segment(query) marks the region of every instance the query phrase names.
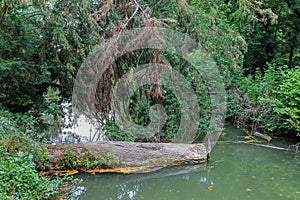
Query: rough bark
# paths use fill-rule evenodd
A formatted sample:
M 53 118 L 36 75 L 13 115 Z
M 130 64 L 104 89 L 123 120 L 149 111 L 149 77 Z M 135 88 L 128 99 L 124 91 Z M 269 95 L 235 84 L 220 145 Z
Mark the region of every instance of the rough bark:
M 55 172 L 63 170 L 71 170 L 65 173 L 76 173 L 79 171 L 84 171 L 92 173 L 112 172 L 123 173 L 136 173 L 153 171 L 164 167 L 188 164 L 203 163 L 207 161 L 207 154 L 206 147 L 202 144 L 187 144 L 165 143 L 144 143 L 122 142 L 115 142 L 107 141 L 103 142 L 70 144 L 52 145 L 47 146 L 50 157 L 49 164 L 47 171 L 51 172 Z M 86 162 L 97 164 L 93 166 L 87 166 Z

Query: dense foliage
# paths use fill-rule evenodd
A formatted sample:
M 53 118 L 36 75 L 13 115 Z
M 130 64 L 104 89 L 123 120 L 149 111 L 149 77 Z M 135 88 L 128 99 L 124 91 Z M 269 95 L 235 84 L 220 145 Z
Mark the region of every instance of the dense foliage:
M 0 177 L 1 181 L 0 186 L 0 199 L 46 199 L 58 193 L 58 190 L 61 185 L 61 180 L 50 180 L 50 177 L 40 177 L 38 170 L 43 169 L 47 163 L 49 156 L 47 150 L 31 139 L 36 135 L 36 128 L 34 128 L 34 119 L 30 116 L 14 114 L 1 110 L 0 111 Z
M 297 102 L 287 102 L 297 100 L 297 87 L 290 92 L 284 91 L 298 84 L 292 78 L 298 79 L 296 75 L 291 77 L 299 61 L 299 4 L 296 0 L 292 1 L 193 1 L 163 1 L 158 4 L 151 1 L 129 1 L 123 2 L 103 1 L 81 1 L 77 2 L 69 0 L 45 1 L 24 1 L 6 0 L 1 3 L 0 39 L 1 43 L 0 56 L 0 83 L 1 90 L 0 97 L 2 106 L 13 112 L 29 113 L 38 118 L 39 124 L 52 123 L 63 113 L 59 111 L 61 102 L 70 100 L 73 81 L 82 62 L 94 47 L 106 39 L 122 31 L 136 27 L 152 26 L 167 27 L 189 35 L 201 43 L 202 47 L 214 58 L 222 74 L 225 85 L 228 90 L 228 119 L 235 119 L 239 125 L 246 126 L 250 124 L 253 130 L 262 129 L 279 132 L 299 132 Z M 146 51 L 136 51 L 129 55 L 125 55 L 115 61 L 106 77 L 110 77 L 115 81 L 109 81 L 104 78 L 99 82 L 97 110 L 103 115 L 98 119 L 106 124 L 107 134 L 113 139 L 121 139 L 134 140 L 129 133 L 122 133 L 114 123 L 115 116 L 107 115 L 110 111 L 110 92 L 114 82 L 129 70 L 137 65 L 158 60 L 169 63 L 183 74 L 192 84 L 201 103 L 201 118 L 199 130 L 205 132 L 210 114 L 209 106 L 210 102 L 201 76 L 193 74 L 193 68 L 176 55 L 171 55 L 165 52 L 161 55 L 155 49 Z M 148 110 L 149 106 L 156 103 L 162 103 L 167 110 L 168 116 L 164 130 L 157 136 L 171 137 L 178 127 L 179 114 L 175 96 L 169 92 L 163 95 L 160 91 L 169 91 L 158 86 L 149 87 L 136 92 L 131 109 L 132 117 L 135 122 L 144 125 L 149 124 Z M 49 100 L 46 94 L 56 91 L 58 98 Z M 275 82 L 262 86 L 262 82 L 277 80 L 278 88 L 274 88 Z M 145 93 L 151 89 L 151 98 L 145 98 Z M 53 118 L 45 122 L 45 114 Z M 252 95 L 253 89 L 258 94 Z M 288 79 L 284 74 L 289 74 Z M 264 92 L 269 89 L 269 93 Z
M 16 191 L 13 184 L 9 190 L 0 190 L 9 196 L 14 195 L 18 198 L 35 198 L 27 196 L 33 190 L 44 191 L 44 196 L 53 192 L 45 189 L 41 181 L 47 184 L 49 180 L 37 178 L 35 168 L 42 169 L 47 157 L 38 145 L 24 145 L 33 138 L 37 138 L 41 143 L 50 133 L 57 133 L 63 125 L 63 117 L 62 103 L 71 101 L 72 87 L 78 70 L 83 62 L 96 46 L 123 31 L 138 27 L 155 26 L 169 28 L 190 36 L 201 44 L 202 48 L 215 60 L 224 82 L 228 94 L 227 105 L 227 119 L 246 129 L 290 136 L 300 135 L 300 32 L 300 2 L 296 0 L 278 0 L 274 1 L 260 0 L 188 0 L 164 1 L 133 0 L 117 1 L 107 0 L 103 1 L 93 0 L 1 0 L 0 7 L 0 103 L 1 108 L 0 116 L 1 152 L 4 159 L 0 160 L 2 166 L 22 168 L 36 181 L 29 185 L 21 178 L 19 184 L 24 186 L 24 190 Z M 111 112 L 111 90 L 122 75 L 139 65 L 156 62 L 164 64 L 168 63 L 190 82 L 197 95 L 200 108 L 199 133 L 205 133 L 211 116 L 209 91 L 200 74 L 195 73 L 196 69 L 180 57 L 169 52 L 163 52 L 153 49 L 142 50 L 138 50 L 122 56 L 115 60 L 100 80 L 97 90 L 97 115 L 110 139 L 131 141 L 144 140 L 121 130 L 114 121 L 118 117 Z M 145 138 L 152 141 L 168 141 L 178 129 L 180 121 L 180 106 L 176 97 L 168 88 L 158 85 L 148 85 L 137 90 L 131 99 L 130 110 L 131 119 L 138 124 L 146 126 L 149 122 L 150 106 L 158 103 L 163 105 L 167 113 L 166 123 L 161 132 L 156 134 L 153 138 Z M 19 178 L 15 170 L 13 176 Z M 1 174 L 5 179 L 6 174 Z
M 253 130 L 262 130 L 265 132 L 273 132 L 290 135 L 294 134 L 299 135 L 299 85 L 299 68 L 290 69 L 286 66 L 282 67 L 277 67 L 273 65 L 269 65 L 264 75 L 257 73 L 255 79 L 250 75 L 249 75 L 243 79 L 241 88 L 244 92 L 239 97 L 243 104 L 240 104 L 240 111 L 236 117 L 237 124 L 241 127 L 246 127 L 248 125 Z
M 36 168 L 32 155 L 26 155 L 20 151 L 17 156 L 12 156 L 8 154 L 1 149 L 0 166 L 0 176 L 1 180 L 0 187 L 0 199 L 14 199 L 12 200 L 20 199 L 47 199 L 52 196 L 58 193 L 58 190 L 61 185 L 61 180 L 53 180 L 51 181 L 49 177 L 40 177 Z

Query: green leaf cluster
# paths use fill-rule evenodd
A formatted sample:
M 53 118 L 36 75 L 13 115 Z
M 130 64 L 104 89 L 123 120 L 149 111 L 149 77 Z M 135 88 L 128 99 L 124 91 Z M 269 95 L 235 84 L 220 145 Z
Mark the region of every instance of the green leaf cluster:
M 61 180 L 52 180 L 48 177 L 40 177 L 36 168 L 33 158 L 31 154 L 27 155 L 21 152 L 20 152 L 15 156 L 8 154 L 2 147 L 0 150 L 1 157 L 0 158 L 0 180 L 1 178 L 0 187 L 0 199 L 15 199 L 13 200 L 22 199 L 47 199 L 52 196 L 58 193 L 58 190 L 61 185 Z
M 278 90 L 273 91 L 275 92 L 276 98 L 273 105 L 274 107 L 274 112 L 280 115 L 283 123 L 281 125 L 282 128 L 296 132 L 299 137 L 300 135 L 300 91 L 300 68 L 296 66 L 296 68 L 287 72 L 278 87 Z
M 300 135 L 299 128 L 300 119 L 299 118 L 300 114 L 299 110 L 300 96 L 300 71 L 298 66 L 290 70 L 287 66 L 281 67 L 269 64 L 267 71 L 264 75 L 257 74 L 254 80 L 251 75 L 244 79 L 241 87 L 249 99 L 247 101 L 250 103 L 245 107 L 240 110 L 252 110 L 256 112 L 251 119 L 258 127 L 256 128 L 272 132 L 285 133 L 292 136 L 294 133 L 299 136 Z

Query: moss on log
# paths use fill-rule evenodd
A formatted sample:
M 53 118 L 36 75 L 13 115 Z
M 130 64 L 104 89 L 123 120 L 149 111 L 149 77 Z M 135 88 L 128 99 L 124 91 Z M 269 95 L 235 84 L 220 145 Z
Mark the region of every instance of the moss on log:
M 50 157 L 47 169 L 43 174 L 58 172 L 67 173 L 69 172 L 73 174 L 79 171 L 83 171 L 91 173 L 102 173 L 107 172 L 126 173 L 140 173 L 153 171 L 164 167 L 181 165 L 186 164 L 190 164 L 203 163 L 207 161 L 207 154 L 206 147 L 202 144 L 188 144 L 166 143 L 145 143 L 123 142 L 118 142 L 107 141 L 103 142 L 70 144 L 52 145 L 47 146 Z

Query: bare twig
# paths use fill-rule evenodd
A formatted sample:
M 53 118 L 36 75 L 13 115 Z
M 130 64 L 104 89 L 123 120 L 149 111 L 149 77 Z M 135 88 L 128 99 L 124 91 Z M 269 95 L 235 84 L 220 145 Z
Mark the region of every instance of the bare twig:
M 123 26 L 123 29 L 125 29 L 128 24 L 133 18 L 136 14 L 139 9 L 141 8 L 139 4 L 138 4 L 136 0 L 134 0 L 135 4 L 136 4 L 136 8 L 134 12 L 131 16 L 126 22 Z

